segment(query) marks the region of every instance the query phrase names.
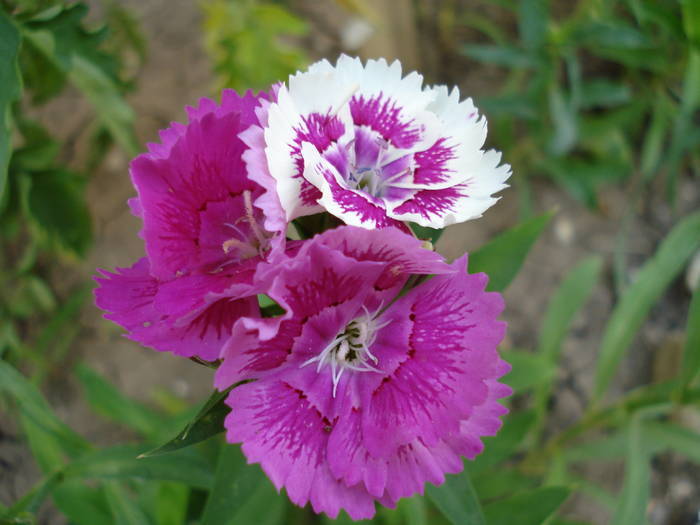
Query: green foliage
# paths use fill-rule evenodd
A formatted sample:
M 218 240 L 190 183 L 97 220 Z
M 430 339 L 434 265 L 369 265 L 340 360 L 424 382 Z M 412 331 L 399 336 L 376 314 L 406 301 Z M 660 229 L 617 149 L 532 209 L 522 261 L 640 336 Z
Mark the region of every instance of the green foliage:
M 460 525 L 466 523 L 477 525 L 485 525 L 486 522 L 478 499 L 465 466 L 465 471 L 457 475 L 448 477 L 443 485 L 439 487 L 428 486 L 426 492 L 428 496 L 453 525 Z
M 491 85 L 489 94 L 478 101 L 489 118 L 494 143 L 503 149 L 519 177 L 547 174 L 577 198 L 591 206 L 596 206 L 599 188 L 640 171 L 648 178 L 665 175 L 671 196 L 675 196 L 679 169 L 696 161 L 700 129 L 693 117 L 700 104 L 700 53 L 697 48 L 698 27 L 696 2 L 659 2 L 655 0 L 628 0 L 617 2 L 594 2 L 578 0 L 564 9 L 551 9 L 548 0 L 527 0 L 489 10 L 496 18 L 514 17 L 518 24 L 518 34 L 510 37 L 481 15 L 474 21 L 478 5 L 463 15 L 463 23 L 481 32 L 494 43 L 463 44 L 460 51 L 471 59 L 503 69 L 500 90 Z
M 663 242 L 654 256 L 640 271 L 635 281 L 624 294 L 621 300 L 614 310 L 604 332 L 596 374 L 594 392 L 594 402 L 601 399 L 614 375 L 621 360 L 651 307 L 672 280 L 682 269 L 686 261 L 700 246 L 700 213 L 695 213 L 680 221 Z
M 214 0 L 201 3 L 204 11 L 204 39 L 205 47 L 211 57 L 218 80 L 218 88 L 229 87 L 241 91 L 267 89 L 271 83 L 280 81 L 304 66 L 309 60 L 299 46 L 293 44 L 294 38 L 305 35 L 308 31 L 306 23 L 279 4 L 258 0 Z
M 107 10 L 111 21 L 121 12 L 120 25 L 111 35 L 106 25 L 93 30 L 84 22 L 89 9 L 85 4 L 52 0 L 3 3 L 0 7 L 0 112 L 2 116 L 0 135 L 0 276 L 0 319 L 8 336 L 0 344 L 0 352 L 9 351 L 9 358 L 32 363 L 34 380 L 41 381 L 48 373 L 54 360 L 59 362 L 79 329 L 72 321 L 86 295 L 84 288 L 57 294 L 46 277 L 49 261 L 68 263 L 86 256 L 92 242 L 92 223 L 85 195 L 87 172 L 95 168 L 114 140 L 130 155 L 139 150 L 132 126 L 133 114 L 123 97 L 131 84 L 121 62 L 133 46 L 124 43 L 117 49 L 112 44 L 112 36 L 139 33 L 135 23 L 122 8 L 111 7 Z M 36 108 L 59 96 L 67 84 L 72 84 L 93 107 L 96 119 L 88 124 L 104 146 L 100 149 L 92 148 L 83 166 L 77 162 L 65 163 L 61 144 L 39 123 L 28 116 L 37 114 Z M 13 334 L 24 331 L 13 328 L 15 324 L 29 322 L 32 328 L 22 341 Z
M 505 289 L 516 275 L 524 261 L 527 254 L 554 214 L 550 212 L 524 222 L 496 237 L 470 255 L 469 264 L 469 273 L 486 272 L 489 277 L 489 283 L 487 289 L 494 291 L 501 291 Z

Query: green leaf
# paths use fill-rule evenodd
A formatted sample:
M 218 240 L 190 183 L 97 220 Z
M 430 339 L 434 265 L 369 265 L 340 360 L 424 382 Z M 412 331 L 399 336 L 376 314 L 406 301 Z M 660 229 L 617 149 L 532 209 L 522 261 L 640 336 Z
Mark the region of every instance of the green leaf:
M 150 457 L 143 458 L 138 455 L 143 451 L 144 445 L 124 445 L 98 450 L 85 454 L 65 467 L 63 472 L 64 478 L 97 479 L 101 480 L 110 479 L 135 479 L 183 482 L 190 486 L 208 489 L 212 486 L 213 478 L 210 465 L 200 455 L 186 451 L 179 451 L 166 456 Z
M 0 360 L 0 391 L 11 396 L 17 404 L 23 414 L 33 423 L 43 430 L 60 444 L 63 449 L 69 455 L 76 456 L 89 449 L 90 445 L 85 440 L 57 418 L 35 386 L 30 383 L 16 370 L 6 362 Z
M 604 332 L 597 366 L 593 396 L 593 402 L 600 402 L 616 372 L 618 366 L 653 304 L 661 295 L 669 284 L 682 270 L 687 260 L 700 246 L 700 211 L 683 218 L 672 230 L 664 240 L 654 255 L 639 272 L 635 281 L 628 288 L 614 309 Z
M 548 94 L 549 109 L 553 126 L 549 147 L 554 156 L 560 156 L 570 151 L 576 142 L 578 135 L 578 121 L 575 107 L 570 98 L 566 96 L 556 84 L 551 84 Z
M 48 476 L 41 481 L 19 499 L 9 508 L 0 509 L 0 523 L 6 523 L 4 522 L 15 523 L 11 520 L 21 517 L 25 513 L 37 513 L 44 500 L 48 497 L 53 488 L 61 481 L 60 475 L 57 473 Z
M 18 60 L 21 38 L 18 29 L 2 7 L 0 7 L 0 202 L 2 202 L 7 180 L 7 172 L 11 155 L 11 108 L 12 102 L 20 98 L 22 86 L 18 64 Z
M 431 485 L 426 485 L 426 494 L 447 519 L 454 525 L 487 525 L 475 491 L 465 465 L 465 469 L 462 473 L 455 475 L 447 475 L 444 483 L 438 487 Z
M 637 415 L 631 421 L 628 433 L 627 452 L 625 466 L 625 476 L 622 491 L 619 497 L 612 522 L 618 525 L 638 525 L 645 522 L 646 510 L 650 493 L 651 474 L 650 469 L 650 460 L 644 445 L 644 437 L 641 416 Z
M 472 480 L 476 491 L 481 501 L 505 497 L 516 492 L 531 489 L 538 481 L 521 473 L 517 470 L 505 467 L 482 472 L 478 476 L 474 476 Z
M 193 420 L 174 438 L 158 448 L 146 452 L 141 455 L 142 458 L 159 455 L 175 451 L 182 448 L 196 444 L 224 431 L 224 420 L 230 409 L 224 402 L 230 391 L 242 383 L 239 383 L 222 392 L 214 391 L 210 397 L 204 404 Z
M 462 53 L 478 61 L 502 66 L 515 69 L 530 68 L 535 67 L 537 63 L 528 52 L 512 47 L 489 45 L 467 45 L 462 47 Z
M 410 223 L 410 227 L 416 237 L 422 240 L 426 240 L 430 241 L 434 245 L 435 245 L 445 230 L 441 229 L 437 229 L 428 227 L 424 227 L 420 225 L 414 223 Z
M 96 412 L 112 420 L 123 424 L 148 437 L 156 436 L 165 423 L 161 415 L 141 404 L 125 396 L 104 378 L 85 364 L 80 363 L 76 369 L 77 376 L 85 392 L 84 397 Z
M 150 525 L 151 522 L 143 509 L 140 508 L 133 498 L 129 496 L 122 486 L 115 482 L 107 482 L 103 484 L 103 489 L 108 503 L 114 519 L 114 525 Z
M 168 482 L 159 482 L 154 500 L 154 512 L 157 525 L 169 525 L 173 524 L 186 523 L 186 516 L 189 488 L 180 483 Z
M 669 449 L 675 452 L 683 455 L 695 463 L 700 464 L 700 435 L 696 432 L 669 422 L 650 421 L 642 421 L 642 431 L 646 441 L 654 442 L 659 449 Z
M 593 256 L 582 261 L 568 273 L 551 298 L 547 307 L 540 330 L 539 353 L 545 367 L 550 367 L 554 370 L 559 360 L 562 343 L 577 313 L 587 301 L 598 280 L 602 264 L 601 257 Z M 535 412 L 537 433 L 541 429 L 547 409 L 547 403 L 552 391 L 552 383 L 541 384 L 535 391 L 533 405 Z
M 109 506 L 102 487 L 95 488 L 88 486 L 80 480 L 73 479 L 63 482 L 53 490 L 53 500 L 55 505 L 68 519 L 71 524 L 82 525 L 114 525 Z
M 550 17 L 549 12 L 549 0 L 521 0 L 518 4 L 518 24 L 520 39 L 525 48 L 531 50 L 540 48 L 547 42 L 548 25 Z
M 486 244 L 470 254 L 469 259 L 469 269 L 470 273 L 485 272 L 489 277 L 488 290 L 497 291 L 503 291 L 510 283 L 517 274 L 531 248 L 551 219 L 553 211 L 528 220 L 499 235 Z
M 534 421 L 534 414 L 532 410 L 526 410 L 514 413 L 504 419 L 504 424 L 496 436 L 484 438 L 484 451 L 471 463 L 470 472 L 474 475 L 478 475 L 490 471 L 496 467 L 502 462 L 512 456 L 519 448 L 524 441 Z
M 587 258 L 579 263 L 567 274 L 552 296 L 547 307 L 540 331 L 539 352 L 548 362 L 555 363 L 558 359 L 561 345 L 575 316 L 587 301 L 598 279 L 602 265 L 602 260 L 598 255 Z
M 659 94 L 657 102 L 654 106 L 650 124 L 646 133 L 642 147 L 640 162 L 640 169 L 645 179 L 647 180 L 651 179 L 659 167 L 663 152 L 665 139 L 668 132 L 670 121 L 670 115 L 675 112 L 666 102 L 666 98 Z
M 270 84 L 293 73 L 304 66 L 308 61 L 306 54 L 289 36 L 301 36 L 307 34 L 309 27 L 307 23 L 282 5 L 270 2 L 231 2 L 227 0 L 214 0 L 201 4 L 204 12 L 204 23 L 205 49 L 211 57 L 220 87 L 230 87 L 241 90 L 250 89 L 267 89 Z
M 63 246 L 79 255 L 84 255 L 92 242 L 91 219 L 84 197 L 83 185 L 84 181 L 74 174 L 61 170 L 34 173 L 28 199 L 29 211 L 39 227 Z
M 683 27 L 685 33 L 688 38 L 695 46 L 700 47 L 700 4 L 695 0 L 681 0 Z
M 700 287 L 698 287 L 693 294 L 689 310 L 686 331 L 686 339 L 684 347 L 683 362 L 681 374 L 681 381 L 686 385 L 693 383 L 700 377 Z
M 400 500 L 397 505 L 397 512 L 400 521 L 397 522 L 397 525 L 430 525 L 430 520 L 428 516 L 428 506 L 425 498 L 420 495 L 415 495 L 409 498 L 405 498 Z
M 630 100 L 632 93 L 628 85 L 611 81 L 604 78 L 597 78 L 582 83 L 581 86 L 579 105 L 582 109 L 588 109 L 598 107 L 608 107 L 623 104 Z
M 133 112 L 121 95 L 122 88 L 117 73 L 117 63 L 114 57 L 102 51 L 102 43 L 106 34 L 105 28 L 93 32 L 86 31 L 81 22 L 88 10 L 84 4 L 77 3 L 64 8 L 54 15 L 47 18 L 35 18 L 24 25 L 24 37 L 55 66 L 68 75 L 69 80 L 84 93 L 93 106 L 98 118 L 124 150 L 132 156 L 138 152 L 138 144 L 133 131 Z
M 259 487 L 269 483 L 258 466 L 249 466 L 239 447 L 234 445 L 224 444 L 219 454 L 213 486 L 202 515 L 202 525 L 223 525 L 249 522 L 234 519 L 236 515 L 244 506 L 249 498 L 254 495 Z M 270 503 L 263 501 L 263 507 Z
M 498 501 L 485 506 L 484 511 L 488 525 L 510 525 L 514 523 L 513 517 L 517 516 L 517 525 L 540 525 L 560 507 L 568 497 L 570 493 L 570 489 L 563 487 L 546 487 L 514 495 L 507 499 Z
M 521 393 L 525 390 L 542 384 L 551 382 L 554 378 L 556 370 L 555 364 L 545 360 L 539 355 L 530 353 L 523 351 L 514 351 L 500 350 L 501 357 L 511 365 L 513 369 L 501 380 L 508 385 L 517 393 Z
M 73 84 L 81 90 L 94 107 L 96 113 L 102 124 L 112 135 L 125 152 L 131 156 L 136 155 L 139 151 L 138 142 L 134 134 L 133 125 L 134 114 L 130 106 L 126 103 L 114 81 L 92 62 L 78 56 L 73 59 L 73 69 L 69 72 L 69 77 Z

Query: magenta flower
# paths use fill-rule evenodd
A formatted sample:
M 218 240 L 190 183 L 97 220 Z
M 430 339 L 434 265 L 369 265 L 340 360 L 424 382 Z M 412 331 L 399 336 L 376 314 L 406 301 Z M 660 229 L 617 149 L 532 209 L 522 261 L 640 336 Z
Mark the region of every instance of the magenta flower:
M 461 455 L 472 459 L 482 450 L 481 437 L 495 434 L 506 409 L 496 401 L 510 393 L 510 389 L 497 381 L 509 368 L 496 351 L 506 325 L 496 319 L 504 307 L 500 294 L 485 292 L 486 275 L 466 273 L 466 255 L 449 267 L 434 254 L 421 248 L 418 241 L 394 229 L 375 231 L 346 227 L 332 230 L 305 243 L 298 253 L 278 268 L 268 294 L 287 310 L 282 319 L 240 319 L 221 355 L 223 359 L 214 383 L 221 390 L 242 379 L 258 379 L 232 390 L 226 401 L 232 409 L 225 422 L 228 442 L 240 443 L 250 463 L 259 463 L 278 489 L 285 487 L 291 501 L 335 517 L 342 508 L 354 519 L 370 518 L 375 513 L 375 501 L 392 507 L 400 498 L 423 492 L 425 483 L 442 484 L 445 474 L 463 470 Z M 399 290 L 411 274 L 441 273 L 397 298 Z
M 349 224 L 369 228 L 392 226 L 403 227 L 403 221 L 412 221 L 424 226 L 439 228 L 478 217 L 497 200 L 492 195 L 504 188 L 510 173 L 509 165 L 500 165 L 500 152 L 482 150 L 486 135 L 486 122 L 478 113 L 470 99 L 460 102 L 457 88 L 449 92 L 446 87 L 422 88 L 422 76 L 414 72 L 403 78 L 398 60 L 389 66 L 383 59 L 366 62 L 342 55 L 335 66 L 323 60 L 311 66 L 308 71 L 290 77 L 288 85 L 280 87 L 276 101 L 270 105 L 267 120 L 259 134 L 265 137 L 253 148 L 265 153 L 270 174 L 276 182 L 278 196 L 288 220 L 325 210 Z
M 149 144 L 149 152 L 139 156 L 131 163 L 131 176 L 139 196 L 129 202 L 135 214 L 143 219 L 143 232 L 147 257 L 128 269 L 118 269 L 116 273 L 105 272 L 97 280 L 101 286 L 96 291 L 97 306 L 108 312 L 107 317 L 126 328 L 129 337 L 155 349 L 210 360 L 218 359 L 221 344 L 228 339 L 233 324 L 240 316 L 257 316 L 259 311 L 251 284 L 258 264 L 283 251 L 286 224 L 275 196 L 266 195 L 267 174 L 261 169 L 248 171 L 244 157 L 248 148 L 238 135 L 258 121 L 267 95 L 255 96 L 249 92 L 241 97 L 231 90 L 224 90 L 221 105 L 203 98 L 197 108 L 188 108 L 190 122 L 186 125 L 175 123 L 161 133 L 161 144 Z

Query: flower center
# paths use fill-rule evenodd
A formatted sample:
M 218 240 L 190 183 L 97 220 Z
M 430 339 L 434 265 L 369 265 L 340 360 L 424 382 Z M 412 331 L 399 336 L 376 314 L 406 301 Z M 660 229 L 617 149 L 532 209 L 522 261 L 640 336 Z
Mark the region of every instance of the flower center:
M 358 372 L 382 372 L 375 367 L 378 362 L 377 357 L 373 355 L 370 349 L 376 338 L 377 331 L 388 324 L 388 321 L 384 323 L 377 323 L 376 316 L 371 314 L 363 305 L 365 315 L 350 322 L 340 334 L 335 338 L 316 356 L 302 363 L 301 367 L 317 362 L 317 373 L 326 365 L 330 365 L 333 385 L 333 397 L 335 397 L 338 383 L 345 370 L 350 370 Z
M 354 160 L 347 171 L 346 182 L 351 189 L 362 191 L 376 198 L 384 198 L 395 188 L 401 188 L 401 182 L 412 173 L 412 155 L 397 149 L 375 132 L 359 126 L 356 130 L 356 137 L 349 146 L 354 149 Z
M 240 260 L 245 260 L 259 255 L 263 257 L 269 246 L 269 237 L 264 231 L 256 219 L 253 207 L 251 193 L 248 189 L 243 192 L 245 215 L 239 218 L 235 223 L 242 222 L 247 223 L 250 233 L 247 234 L 238 227 L 237 224 L 225 223 L 226 226 L 234 231 L 238 235 L 223 242 L 222 247 L 223 252 L 227 255 L 233 250 L 237 250 L 237 258 Z

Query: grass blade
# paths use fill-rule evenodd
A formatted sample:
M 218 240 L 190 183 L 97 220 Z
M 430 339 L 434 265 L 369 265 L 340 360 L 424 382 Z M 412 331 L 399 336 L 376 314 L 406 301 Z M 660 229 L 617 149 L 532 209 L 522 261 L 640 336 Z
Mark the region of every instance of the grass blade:
M 645 516 L 650 490 L 651 477 L 649 456 L 644 443 L 642 416 L 639 414 L 632 418 L 628 434 L 628 440 L 624 479 L 622 492 L 619 498 L 612 522 L 618 525 L 637 525 L 645 523 Z
M 124 396 L 121 392 L 95 371 L 84 364 L 79 364 L 76 370 L 78 378 L 85 392 L 85 398 L 96 412 L 112 420 L 123 424 L 135 430 L 144 436 L 151 437 L 156 436 L 165 423 L 159 414 L 143 405 Z
M 438 487 L 431 485 L 426 485 L 426 494 L 448 520 L 454 525 L 487 525 L 476 493 L 466 469 L 458 475 L 447 475 L 445 483 Z
M 213 487 L 205 506 L 202 518 L 201 525 L 225 525 L 232 522 L 236 514 L 244 505 L 260 485 L 267 482 L 262 472 L 258 466 L 248 466 L 240 448 L 232 445 L 224 444 L 219 455 Z
M 524 222 L 499 235 L 477 250 L 469 255 L 469 273 L 484 272 L 489 276 L 488 290 L 495 291 L 502 291 L 507 287 L 517 274 L 531 248 L 551 219 L 553 212 L 549 212 Z
M 88 442 L 59 420 L 37 388 L 33 385 L 8 363 L 0 360 L 0 391 L 11 396 L 17 404 L 23 415 L 54 438 L 68 455 L 75 456 L 91 448 Z
M 651 307 L 682 269 L 688 259 L 700 246 L 700 211 L 688 216 L 678 223 L 664 240 L 655 254 L 643 267 L 634 283 L 630 285 L 613 311 L 604 333 L 597 367 L 592 401 L 597 404 L 601 400 L 614 376 L 619 364 Z
M 569 497 L 570 489 L 563 487 L 545 487 L 539 489 L 528 491 L 488 505 L 485 509 L 486 518 L 489 525 L 512 525 L 515 521 L 519 525 L 540 525 L 552 515 L 564 502 Z M 518 520 L 513 520 L 516 515 Z
M 681 376 L 681 380 L 684 385 L 689 385 L 700 379 L 700 287 L 694 291 L 689 310 L 686 333 L 686 340 L 684 348 L 683 361 Z
M 577 313 L 587 301 L 598 279 L 602 265 L 602 260 L 595 256 L 584 260 L 569 272 L 557 289 L 549 302 L 540 331 L 539 354 L 545 366 L 555 369 L 560 355 L 562 343 Z M 547 402 L 552 390 L 552 381 L 540 384 L 535 391 L 533 405 L 535 412 L 535 428 L 536 438 L 541 430 L 547 406 Z

